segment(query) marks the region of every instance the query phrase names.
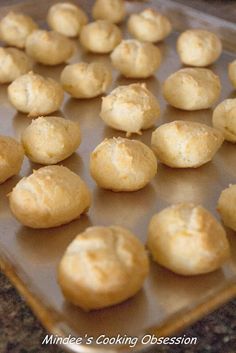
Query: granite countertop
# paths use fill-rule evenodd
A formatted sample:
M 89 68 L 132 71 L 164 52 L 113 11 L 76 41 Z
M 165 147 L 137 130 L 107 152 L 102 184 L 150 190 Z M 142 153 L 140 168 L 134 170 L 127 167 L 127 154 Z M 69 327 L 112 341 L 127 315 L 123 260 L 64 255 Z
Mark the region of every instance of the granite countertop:
M 60 347 L 49 345 L 42 348 L 41 344 L 42 340 L 46 334 L 46 332 L 24 301 L 3 274 L 0 273 L 0 353 L 63 353 L 64 351 Z M 180 334 L 182 335 L 199 337 L 197 346 L 174 346 L 174 351 L 172 346 L 168 347 L 158 347 L 158 353 L 221 353 L 236 353 L 236 299 L 223 306 L 218 310 L 199 321 L 195 324 Z M 217 15 L 233 22 L 236 20 L 236 1 L 230 0 L 226 1 L 212 0 L 208 1 L 200 0 L 177 0 L 180 2 L 212 14 Z M 1 0 L 1 2 L 9 3 L 9 1 Z M 156 349 L 149 353 L 157 353 Z

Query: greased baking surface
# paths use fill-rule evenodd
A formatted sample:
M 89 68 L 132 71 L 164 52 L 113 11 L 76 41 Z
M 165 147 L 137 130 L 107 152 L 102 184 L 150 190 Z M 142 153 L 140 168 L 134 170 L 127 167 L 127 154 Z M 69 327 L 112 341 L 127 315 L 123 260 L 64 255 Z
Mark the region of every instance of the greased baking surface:
M 6 195 L 21 177 L 15 177 L 6 182 L 0 189 L 0 237 L 1 247 L 11 260 L 21 276 L 36 296 L 48 306 L 56 310 L 68 326 L 72 326 L 78 335 L 88 333 L 95 336 L 103 333 L 110 336 L 118 333 L 134 335 L 144 332 L 150 327 L 157 326 L 180 310 L 184 310 L 188 307 L 194 307 L 199 300 L 204 301 L 209 294 L 216 293 L 236 272 L 236 236 L 229 231 L 233 260 L 221 269 L 211 274 L 190 278 L 181 277 L 159 267 L 152 262 L 150 275 L 142 291 L 132 299 L 120 305 L 97 312 L 85 313 L 65 301 L 56 280 L 56 268 L 66 248 L 73 239 L 88 226 L 99 225 L 120 225 L 129 229 L 144 243 L 146 241 L 148 224 L 152 215 L 173 203 L 189 201 L 202 204 L 219 219 L 215 206 L 221 191 L 236 180 L 236 150 L 233 144 L 225 143 L 211 162 L 197 169 L 185 170 L 173 170 L 159 163 L 158 175 L 143 189 L 133 193 L 115 193 L 98 188 L 89 174 L 89 155 L 104 138 L 121 136 L 125 138 L 125 133 L 106 127 L 99 117 L 101 102 L 100 96 L 89 101 L 72 99 L 66 94 L 60 115 L 72 120 L 79 122 L 83 139 L 78 151 L 68 159 L 61 163 L 80 175 L 85 180 L 93 194 L 93 202 L 88 214 L 76 221 L 64 226 L 49 230 L 33 230 L 21 226 L 10 214 Z M 162 63 L 155 76 L 146 80 L 130 80 L 120 76 L 116 71 L 113 72 L 114 82 L 109 91 L 120 85 L 136 82 L 145 82 L 149 90 L 156 95 L 161 105 L 161 116 L 154 127 L 176 120 L 187 120 L 200 122 L 211 125 L 212 109 L 193 112 L 181 111 L 166 105 L 161 94 L 161 84 L 171 73 L 180 69 L 181 65 L 175 50 L 177 34 L 173 33 L 162 43 L 158 45 L 162 52 Z M 14 136 L 19 139 L 21 132 L 31 121 L 26 115 L 16 112 L 7 101 L 7 86 L 0 86 L 1 134 Z M 218 62 L 210 67 L 220 76 L 223 89 L 219 102 L 224 99 L 236 97 L 227 75 L 227 64 L 233 60 L 235 56 L 224 52 Z M 81 51 L 69 62 L 74 63 L 79 60 L 91 62 L 97 60 L 110 66 L 110 57 L 91 54 L 85 54 Z M 37 65 L 34 71 L 59 81 L 60 74 L 65 65 L 49 68 Z M 41 166 L 33 164 L 26 160 L 20 176 L 30 175 L 32 168 L 37 169 Z M 142 136 L 131 136 L 150 145 L 152 129 L 143 132 Z M 143 6 L 128 5 L 130 9 L 137 11 Z

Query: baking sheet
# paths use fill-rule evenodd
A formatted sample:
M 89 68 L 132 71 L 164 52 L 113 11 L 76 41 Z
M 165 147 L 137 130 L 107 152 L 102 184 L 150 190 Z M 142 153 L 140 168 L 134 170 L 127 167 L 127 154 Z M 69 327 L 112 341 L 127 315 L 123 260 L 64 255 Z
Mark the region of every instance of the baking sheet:
M 228 230 L 232 251 L 232 259 L 221 269 L 210 274 L 187 278 L 176 275 L 151 262 L 151 272 L 142 291 L 133 298 L 119 305 L 103 310 L 86 313 L 65 301 L 56 280 L 56 269 L 65 249 L 75 236 L 89 226 L 96 225 L 121 225 L 131 230 L 145 243 L 147 235 L 147 226 L 152 215 L 172 203 L 189 201 L 202 204 L 219 218 L 215 208 L 221 190 L 236 181 L 236 146 L 229 143 L 224 144 L 211 163 L 196 169 L 172 169 L 160 164 L 157 175 L 147 187 L 134 193 L 115 193 L 97 188 L 88 171 L 89 154 L 105 137 L 125 136 L 125 134 L 106 127 L 99 117 L 101 98 L 86 100 L 76 100 L 66 95 L 61 111 L 57 115 L 80 122 L 82 137 L 82 143 L 77 152 L 65 161 L 61 163 L 80 175 L 87 183 L 93 194 L 93 202 L 88 214 L 69 224 L 58 228 L 47 230 L 34 230 L 21 226 L 11 215 L 8 205 L 7 195 L 20 178 L 29 174 L 41 166 L 29 162 L 26 158 L 20 175 L 9 180 L 0 187 L 0 251 L 2 268 L 26 299 L 47 329 L 56 334 L 82 336 L 87 335 L 96 337 L 101 334 L 109 336 L 125 335 L 142 337 L 147 332 L 170 335 L 189 324 L 236 294 L 236 235 Z M 227 77 L 227 64 L 235 58 L 236 46 L 233 41 L 236 31 L 235 26 L 226 22 L 190 9 L 170 1 L 153 0 L 145 3 L 134 2 L 127 4 L 128 12 L 138 11 L 147 6 L 153 6 L 167 13 L 178 30 L 193 27 L 213 28 L 222 37 L 226 50 L 216 64 L 211 66 L 212 70 L 220 76 L 223 88 L 220 100 L 231 97 L 236 97 Z M 181 111 L 166 105 L 161 95 L 161 84 L 168 75 L 181 67 L 175 48 L 177 34 L 175 31 L 164 43 L 158 44 L 163 56 L 162 65 L 154 77 L 146 80 L 134 80 L 126 79 L 114 71 L 113 87 L 134 82 L 146 82 L 147 86 L 158 98 L 161 104 L 161 117 L 156 125 L 180 119 L 202 122 L 211 125 L 212 109 L 190 112 Z M 7 101 L 7 86 L 3 84 L 0 88 L 0 133 L 20 138 L 21 132 L 31 121 L 26 115 L 16 112 Z M 138 351 L 145 348 L 138 345 L 134 348 L 118 346 L 102 346 L 71 345 L 66 348 L 75 352 L 121 352 Z M 16 9 L 21 10 L 32 15 L 42 24 L 48 7 L 53 1 L 41 1 L 39 6 L 35 1 L 29 1 L 25 4 L 15 5 Z M 110 64 L 109 56 L 86 54 L 80 49 L 70 62 L 98 60 Z M 36 65 L 34 70 L 43 75 L 58 79 L 64 65 L 53 67 Z M 144 132 L 142 136 L 131 136 L 150 145 L 152 129 Z M 89 12 L 92 1 L 76 1 Z M 1 9 L 1 16 L 10 11 L 8 7 Z

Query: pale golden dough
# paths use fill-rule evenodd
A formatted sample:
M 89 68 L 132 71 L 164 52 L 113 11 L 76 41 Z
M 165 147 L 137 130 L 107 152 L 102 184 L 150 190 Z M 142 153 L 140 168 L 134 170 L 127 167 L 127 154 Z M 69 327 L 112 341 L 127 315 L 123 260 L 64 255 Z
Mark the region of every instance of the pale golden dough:
M 222 144 L 224 139 L 222 133 L 218 130 L 201 123 L 186 121 L 174 121 L 174 122 L 163 124 L 154 131 L 152 135 L 151 145 L 158 159 L 163 163 L 174 168 L 196 168 L 210 161 Z
M 32 18 L 28 16 L 21 13 L 10 12 L 0 21 L 0 38 L 10 46 L 14 46 L 20 48 L 24 48 L 27 37 L 36 29 L 38 28 L 38 25 L 34 22 Z
M 31 175 L 20 180 L 9 195 L 10 207 L 13 214 L 19 222 L 26 226 L 33 228 L 47 228 L 56 227 L 70 222 L 79 218 L 81 214 L 87 211 L 91 203 L 91 195 L 85 182 L 76 174 L 71 171 L 67 168 L 62 166 L 47 166 L 34 171 Z
M 218 99 L 220 95 L 221 91 L 221 85 L 219 77 L 212 72 L 211 70 L 203 68 L 184 68 L 170 75 L 165 81 L 163 87 L 163 93 L 164 97 L 169 104 L 177 108 L 190 111 L 194 110 L 205 109 L 210 108 Z
M 39 75 L 32 72 L 21 76 L 11 83 L 8 89 L 8 97 L 11 103 L 17 110 L 21 112 L 26 113 L 31 117 L 36 117 L 42 115 L 47 115 L 59 109 L 62 103 L 64 94 L 62 88 L 60 84 L 54 80 L 50 78 L 45 78 Z
M 116 88 L 107 96 L 102 98 L 102 104 L 100 116 L 107 125 L 115 129 L 127 132 L 127 136 L 134 132 L 140 134 L 142 130 L 152 127 L 160 115 L 160 107 L 158 102 L 154 95 L 147 89 L 145 84 L 132 84 L 125 86 L 120 86 Z
M 236 231 L 236 186 L 235 184 L 233 185 L 229 185 L 229 187 L 223 190 L 220 195 L 217 205 L 217 209 L 225 226 L 226 226 Z
M 212 117 L 213 126 L 218 129 L 221 130 L 224 135 L 225 140 L 229 141 L 230 142 L 236 143 L 236 98 L 232 99 L 227 99 L 222 102 L 217 106 L 213 112 L 213 119 Z
M 32 62 L 30 58 L 22 51 L 15 48 L 0 48 L 0 83 L 9 83 L 13 81 L 20 76 L 28 72 L 32 69 Z
M 148 235 L 148 247 L 155 261 L 161 265 L 178 274 L 190 276 L 211 272 L 221 267 L 230 255 L 230 250 L 228 241 L 224 230 L 220 223 L 205 209 L 201 206 L 190 203 L 180 203 L 182 204 L 173 205 L 154 215 L 150 221 Z
M 123 40 L 114 50 L 111 55 L 111 60 L 114 67 L 123 75 L 128 78 L 146 78 L 152 76 L 161 64 L 161 56 L 159 48 L 155 46 L 151 43 L 138 41 L 139 40 L 129 39 L 127 40 Z
M 87 311 L 95 309 L 99 309 L 120 303 L 135 295 L 141 289 L 149 271 L 149 262 L 147 254 L 144 247 L 137 237 L 127 230 L 118 226 L 102 227 L 89 227 L 74 239 L 68 247 L 59 265 L 58 274 L 58 281 L 64 295 L 67 300 Z
M 196 29 L 189 29 L 184 32 L 178 37 L 177 44 L 177 51 L 180 57 L 181 62 L 186 65 L 193 66 L 202 67 L 210 65 L 218 59 L 221 54 L 222 50 L 222 45 L 221 41 L 218 36 L 214 33 L 206 30 Z
M 80 42 L 83 47 L 87 50 L 95 53 L 99 53 L 104 54 L 109 53 L 121 42 L 122 38 L 122 33 L 120 29 L 114 24 L 106 20 L 98 20 L 88 24 L 83 27 L 80 36 Z
M 231 62 L 228 67 L 228 72 L 229 78 L 234 88 L 236 88 L 236 60 L 235 60 Z
M 88 23 L 88 18 L 86 14 L 80 7 L 68 2 L 62 3 L 57 3 L 51 6 L 48 13 L 47 17 L 47 21 L 49 25 L 53 30 L 62 34 L 68 37 L 74 37 L 78 36 L 83 26 Z
M 81 63 L 72 64 L 65 67 L 62 72 L 60 80 L 65 91 L 75 98 L 92 98 L 100 95 L 106 92 L 107 88 L 111 85 L 112 81 L 112 73 L 109 67 L 103 63 L 95 62 L 90 63 L 80 62 Z
M 123 21 L 126 15 L 125 2 L 124 0 L 95 0 L 95 2 L 92 9 L 92 14 L 94 19 L 97 20 L 101 19 L 102 20 L 108 20 L 113 23 L 119 23 Z
M 90 171 L 91 175 L 96 182 L 98 186 L 105 189 L 109 189 L 116 192 L 125 191 L 135 191 L 144 187 L 153 179 L 157 172 L 157 162 L 154 154 L 150 148 L 140 141 L 126 139 L 119 137 L 117 138 L 106 139 L 95 148 L 90 157 Z
M 75 48 L 73 42 L 65 36 L 61 34 L 54 31 L 36 30 L 29 35 L 26 41 L 26 53 L 36 61 L 42 64 L 52 66 L 61 64 L 67 61 L 74 53 Z
M 24 151 L 22 145 L 14 139 L 10 137 L 6 136 L 0 135 L 0 183 L 2 183 L 13 176 L 18 174 L 21 168 L 23 162 L 24 156 Z
M 76 151 L 80 144 L 81 140 L 80 128 L 78 122 L 71 121 L 60 117 L 48 116 L 50 117 L 40 117 L 32 121 L 30 125 L 23 131 L 21 139 L 25 152 L 29 159 L 34 162 L 47 165 L 51 164 L 55 164 L 67 158 Z
M 130 34 L 140 41 L 155 42 L 161 41 L 167 37 L 170 33 L 172 29 L 171 23 L 167 17 L 154 9 L 150 8 L 146 8 L 146 9 L 139 13 L 135 13 L 130 15 L 128 22 L 128 29 Z

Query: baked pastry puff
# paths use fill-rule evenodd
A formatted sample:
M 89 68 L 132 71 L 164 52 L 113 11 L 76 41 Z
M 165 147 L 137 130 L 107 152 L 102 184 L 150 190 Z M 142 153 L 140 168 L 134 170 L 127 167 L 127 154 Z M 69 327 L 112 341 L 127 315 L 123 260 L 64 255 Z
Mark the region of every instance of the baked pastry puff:
M 53 66 L 65 63 L 74 54 L 75 48 L 74 43 L 70 39 L 63 35 L 57 32 L 53 31 L 49 31 L 40 29 L 41 30 L 36 30 L 31 33 L 27 38 L 26 43 L 26 53 L 37 62 L 46 65 Z
M 224 140 L 223 134 L 220 130 L 210 127 L 204 124 L 190 121 L 181 121 L 179 120 L 164 124 L 157 128 L 152 134 L 151 145 L 158 159 L 163 163 L 174 168 L 196 168 L 210 161 L 221 146 Z
M 21 144 L 14 139 L 8 136 L 6 136 L 0 135 L 0 184 L 4 182 L 13 176 L 18 174 L 21 168 L 23 162 L 24 156 L 24 150 Z
M 219 77 L 215 74 L 211 70 L 203 68 L 185 68 L 179 70 L 168 77 L 165 81 L 163 85 L 163 93 L 164 97 L 169 104 L 177 108 L 189 111 L 204 109 L 210 108 L 218 99 L 220 95 L 221 91 L 221 83 Z
M 30 125 L 22 132 L 21 140 L 26 154 L 30 160 L 36 163 L 44 164 L 46 165 L 55 164 L 67 158 L 74 153 L 79 146 L 81 141 L 81 137 L 80 128 L 78 122 L 65 119 L 60 117 L 49 116 L 47 117 L 40 117 L 32 121 Z
M 235 60 L 231 62 L 228 67 L 228 75 L 231 82 L 234 88 L 236 88 L 236 60 Z
M 220 214 L 221 217 L 224 224 L 228 227 L 236 231 L 236 186 L 235 184 L 231 184 L 228 188 L 224 189 L 221 193 L 217 204 L 217 209 Z
M 114 24 L 106 20 L 98 20 L 88 24 L 83 27 L 80 36 L 80 42 L 83 47 L 87 50 L 94 53 L 106 54 L 111 52 L 122 40 L 122 33 L 120 29 Z
M 218 59 L 221 54 L 222 50 L 222 44 L 220 38 L 214 33 L 206 30 L 200 29 L 189 29 L 180 34 L 177 41 L 177 51 L 180 57 L 181 62 L 186 65 L 192 66 L 201 67 L 207 66 L 213 64 Z
M 65 91 L 75 98 L 93 98 L 98 96 L 106 92 L 107 88 L 111 85 L 112 81 L 112 73 L 109 67 L 103 63 L 98 62 L 94 62 L 90 63 L 81 62 L 76 64 L 67 65 L 62 71 L 60 80 L 63 87 Z
M 205 209 L 201 206 L 190 203 L 181 203 L 166 208 L 153 216 L 149 224 L 148 239 L 148 247 L 154 260 L 161 265 L 178 274 L 189 276 L 211 272 L 221 267 L 230 255 L 230 250 L 229 243 L 227 239 L 225 231 L 219 222 Z
M 62 34 L 68 37 L 74 37 L 78 36 L 81 31 L 82 27 L 88 23 L 88 18 L 86 14 L 80 7 L 68 2 L 62 3 L 57 3 L 51 6 L 48 12 L 47 21 L 49 25 L 53 30 Z
M 27 114 L 31 117 L 36 117 L 42 115 L 47 115 L 59 109 L 61 105 L 63 100 L 64 94 L 63 90 L 60 84 L 56 81 L 50 78 L 46 78 L 33 72 L 30 72 L 26 74 L 19 77 L 10 84 L 8 88 L 8 97 L 11 104 L 19 111 Z
M 125 131 L 128 136 L 134 133 L 141 134 L 141 131 L 151 128 L 155 123 L 159 117 L 160 113 L 160 108 L 159 103 L 155 96 L 148 90 L 145 84 L 136 83 L 125 86 L 119 86 L 113 90 L 110 94 L 102 98 L 102 103 L 100 116 L 107 125 L 117 130 Z
M 123 228 L 118 226 L 102 227 L 97 226 L 88 228 L 82 233 L 77 236 L 68 247 L 59 265 L 58 274 L 58 281 L 64 295 L 67 300 L 87 311 L 95 309 L 99 309 L 120 303 L 135 295 L 142 287 L 145 279 L 149 271 L 149 262 L 147 254 L 144 247 L 135 235 Z
M 108 20 L 113 23 L 117 24 L 123 21 L 126 15 L 125 2 L 124 0 L 95 0 L 92 10 L 92 14 L 94 19 L 97 20 Z
M 127 139 L 119 137 L 117 138 L 106 139 L 101 143 L 100 143 L 92 153 L 90 159 L 90 172 L 93 178 L 99 186 L 105 189 L 109 189 L 116 192 L 123 191 L 135 191 L 140 189 L 147 185 L 155 175 L 157 171 L 157 162 L 154 154 L 150 148 L 140 141 Z
M 167 37 L 170 33 L 172 29 L 171 23 L 167 17 L 159 12 L 152 8 L 145 8 L 142 12 L 138 13 L 134 13 L 130 15 L 128 22 L 128 27 L 129 33 L 137 39 L 141 41 L 153 42 L 157 42 L 161 41 Z
M 128 78 L 147 78 L 153 75 L 159 67 L 161 63 L 161 54 L 159 48 L 155 46 L 151 43 L 146 42 L 142 42 L 134 39 L 126 39 L 121 42 L 113 51 L 111 55 L 111 60 L 114 67 L 124 76 Z
M 16 219 L 24 225 L 33 228 L 47 228 L 56 227 L 70 222 L 79 218 L 81 214 L 87 211 L 91 203 L 91 194 L 86 184 L 79 176 L 63 166 L 46 166 L 34 171 L 31 175 L 20 180 L 9 195 L 10 208 Z
M 37 24 L 31 17 L 21 13 L 17 12 L 10 11 L 5 17 L 3 17 L 0 23 L 0 38 L 6 43 L 11 46 L 14 46 L 23 49 L 25 45 L 27 37 L 35 30 L 39 27 Z
M 25 74 L 31 70 L 33 65 L 32 60 L 22 51 L 15 48 L 0 48 L 0 83 L 9 83 L 13 81 L 20 76 Z
M 212 122 L 214 127 L 222 131 L 223 134 L 226 141 L 236 143 L 236 98 L 232 99 L 227 99 L 223 101 L 214 109 L 213 113 Z

